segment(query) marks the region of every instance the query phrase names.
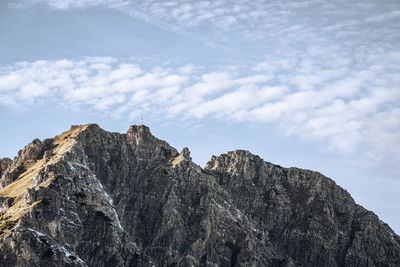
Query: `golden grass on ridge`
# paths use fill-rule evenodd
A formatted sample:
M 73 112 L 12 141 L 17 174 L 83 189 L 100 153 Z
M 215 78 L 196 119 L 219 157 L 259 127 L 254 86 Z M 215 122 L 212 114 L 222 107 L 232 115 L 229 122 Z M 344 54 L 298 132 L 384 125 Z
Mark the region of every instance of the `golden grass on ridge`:
M 53 152 L 53 156 L 48 160 L 41 159 L 36 161 L 34 165 L 28 168 L 24 173 L 20 174 L 16 181 L 8 185 L 0 190 L 0 197 L 7 197 L 14 198 L 14 202 L 12 206 L 6 210 L 1 212 L 2 216 L 1 215 L 0 225 L 2 229 L 0 233 L 11 229 L 21 217 L 33 209 L 34 206 L 41 202 L 40 200 L 29 205 L 24 201 L 24 195 L 27 189 L 30 189 L 34 187 L 34 177 L 47 166 L 55 163 L 62 159 L 62 155 L 70 150 L 74 143 L 73 144 L 74 137 L 89 126 L 90 124 L 78 126 L 73 127 L 69 130 L 54 138 L 54 144 L 56 147 Z M 40 185 L 35 187 L 36 191 L 39 186 L 49 186 L 54 177 L 49 177 L 47 180 L 43 181 Z

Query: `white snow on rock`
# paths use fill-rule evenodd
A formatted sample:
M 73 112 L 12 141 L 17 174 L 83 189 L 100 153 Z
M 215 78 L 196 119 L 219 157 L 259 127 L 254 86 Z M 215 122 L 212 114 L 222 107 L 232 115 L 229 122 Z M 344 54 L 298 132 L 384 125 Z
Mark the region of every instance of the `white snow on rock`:
M 68 163 L 71 169 L 75 171 L 76 171 L 75 167 L 77 167 L 85 169 L 89 171 L 91 171 L 88 167 L 80 163 L 76 162 L 68 161 Z
M 82 266 L 87 266 L 87 265 L 81 258 L 74 254 L 73 254 L 67 250 L 64 246 L 56 244 L 51 244 L 50 247 L 53 252 L 58 251 L 64 254 L 67 260 L 67 261 L 77 263 L 81 265 Z M 42 237 L 46 237 L 46 235 L 41 232 L 38 231 L 31 228 L 28 228 L 26 229 L 33 233 L 36 238 L 37 238 L 38 242 L 43 243 L 39 238 Z
M 42 233 L 31 228 L 27 228 L 27 230 L 31 231 L 35 236 L 38 242 L 41 243 L 43 242 L 38 238 L 41 237 L 46 236 L 46 235 Z

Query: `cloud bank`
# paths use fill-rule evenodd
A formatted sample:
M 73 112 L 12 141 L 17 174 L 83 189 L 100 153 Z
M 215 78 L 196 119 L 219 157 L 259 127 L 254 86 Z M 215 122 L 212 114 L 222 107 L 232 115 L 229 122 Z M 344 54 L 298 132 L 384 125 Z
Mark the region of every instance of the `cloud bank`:
M 400 79 L 398 72 L 389 72 L 386 65 L 372 65 L 362 70 L 351 70 L 346 62 L 340 62 L 331 69 L 327 69 L 308 59 L 300 60 L 283 59 L 281 57 L 266 59 L 251 66 L 231 66 L 227 68 L 222 67 L 206 71 L 201 67 L 193 64 L 176 67 L 171 67 L 165 64 L 149 69 L 136 62 L 112 58 L 87 58 L 75 61 L 68 60 L 21 62 L 0 68 L 0 105 L 4 108 L 26 111 L 35 106 L 45 106 L 49 103 L 55 103 L 60 110 L 93 111 L 108 116 L 118 118 L 125 116 L 133 118 L 161 118 L 167 121 L 198 121 L 211 119 L 234 122 L 268 123 L 277 127 L 285 134 L 296 136 L 303 140 L 317 144 L 351 157 L 357 156 L 359 163 L 369 167 L 383 167 L 398 173 L 397 167 L 400 160 L 400 152 L 397 148 L 400 142 L 400 91 L 395 83 Z M 400 58 L 400 54 L 388 54 L 384 59 L 392 68 L 399 66 L 394 63 Z M 290 66 L 296 73 L 288 73 L 282 70 Z
M 395 25 L 399 22 L 400 14 L 400 4 L 395 1 L 389 1 L 384 4 L 378 1 L 371 0 L 367 1 L 338 1 L 328 2 L 321 0 L 271 1 L 257 0 L 245 0 L 233 2 L 228 0 L 213 1 L 209 0 L 192 1 L 188 0 L 173 0 L 169 1 L 151 0 L 141 0 L 137 1 L 131 0 L 12 0 L 11 7 L 25 8 L 35 6 L 41 6 L 56 10 L 83 9 L 98 7 L 114 9 L 131 15 L 137 18 L 163 26 L 182 30 L 205 26 L 211 26 L 221 31 L 235 33 L 242 38 L 258 39 L 275 37 L 299 33 L 295 39 L 302 35 L 305 41 L 311 35 L 319 34 L 323 28 L 328 31 L 340 28 L 345 35 L 350 34 L 357 37 L 357 31 L 354 31 L 355 27 L 365 22 L 370 23 L 389 21 Z
M 400 175 L 400 152 L 397 148 L 400 144 L 400 90 L 398 84 L 400 77 L 400 3 L 396 1 L 338 1 L 328 2 L 319 0 L 274 1 L 254 0 L 233 1 L 147 0 L 15 0 L 10 3 L 15 7 L 45 7 L 53 10 L 86 9 L 98 7 L 116 10 L 169 30 L 192 35 L 209 45 L 221 44 L 234 54 L 245 53 L 247 65 L 224 63 L 211 70 L 193 63 L 180 66 L 159 65 L 149 69 L 137 62 L 112 58 L 90 58 L 74 61 L 69 60 L 24 62 L 2 67 L 0 71 L 0 105 L 10 108 L 27 110 L 34 105 L 44 105 L 50 100 L 66 109 L 81 110 L 92 110 L 113 117 L 129 116 L 138 118 L 146 116 L 185 121 L 209 119 L 261 123 L 275 125 L 284 133 L 322 146 L 351 157 L 366 167 L 378 167 L 382 170 Z

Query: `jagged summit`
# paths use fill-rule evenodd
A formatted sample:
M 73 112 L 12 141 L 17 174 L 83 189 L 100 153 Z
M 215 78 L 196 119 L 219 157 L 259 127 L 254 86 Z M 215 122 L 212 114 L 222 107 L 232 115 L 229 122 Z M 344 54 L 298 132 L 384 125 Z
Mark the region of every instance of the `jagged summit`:
M 349 194 L 330 179 L 316 172 L 294 168 L 284 168 L 267 162 L 245 150 L 238 150 L 212 157 L 203 169 L 191 160 L 189 148 L 184 148 L 180 153 L 166 142 L 155 138 L 146 125 L 133 125 L 124 134 L 107 132 L 95 124 L 73 126 L 67 131 L 53 138 L 42 140 L 36 139 L 23 148 L 14 159 L 1 159 L 0 168 L 0 266 L 294 266 L 400 266 L 400 238 L 373 213 L 356 204 Z
M 133 125 L 131 126 L 130 126 L 127 132 L 137 133 L 139 132 L 149 134 L 151 134 L 149 127 L 145 125 Z

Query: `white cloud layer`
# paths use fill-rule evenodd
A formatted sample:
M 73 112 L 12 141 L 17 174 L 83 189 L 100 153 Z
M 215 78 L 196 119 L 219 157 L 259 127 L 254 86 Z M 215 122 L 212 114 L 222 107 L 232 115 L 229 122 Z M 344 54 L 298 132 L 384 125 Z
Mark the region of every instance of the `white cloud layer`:
M 366 167 L 379 167 L 384 171 L 400 173 L 400 126 L 400 30 L 400 3 L 396 1 L 357 0 L 353 1 L 342 1 L 304 0 L 282 1 L 246 0 L 241 1 L 179 0 L 164 1 L 156 0 L 15 0 L 10 3 L 15 7 L 43 6 L 55 10 L 101 7 L 111 8 L 164 28 L 197 37 L 208 45 L 213 46 L 220 44 L 234 55 L 244 53 L 248 59 L 245 65 L 231 66 L 231 62 L 214 69 L 208 69 L 193 62 L 187 65 L 170 67 L 164 65 L 151 69 L 147 69 L 134 62 L 108 58 L 89 58 L 78 61 L 61 60 L 53 61 L 22 62 L 0 68 L 0 105 L 12 108 L 25 109 L 52 99 L 68 108 L 79 109 L 94 109 L 110 116 L 148 116 L 187 120 L 211 118 L 244 122 L 270 123 L 279 125 L 285 133 L 318 144 L 347 155 L 363 155 L 356 159 Z
M 242 122 L 269 123 L 279 125 L 280 129 L 287 134 L 296 136 L 350 156 L 358 155 L 360 163 L 370 167 L 387 167 L 391 170 L 398 172 L 400 135 L 400 91 L 397 85 L 399 79 L 400 65 L 397 60 L 400 54 L 390 52 L 382 59 L 385 64 L 370 65 L 362 70 L 349 68 L 349 63 L 342 62 L 329 69 L 307 58 L 280 65 L 286 61 L 290 62 L 290 58 L 268 58 L 251 66 L 251 72 L 222 70 L 205 72 L 201 66 L 163 67 L 145 68 L 134 62 L 110 58 L 88 58 L 77 61 L 66 60 L 50 61 L 21 62 L 0 68 L 0 105 L 7 108 L 28 110 L 35 105 L 46 105 L 45 103 L 58 103 L 62 109 L 85 110 L 97 111 L 110 116 L 117 117 L 128 116 L 137 118 L 144 117 L 153 118 L 157 117 L 172 120 L 215 119 Z M 281 72 L 287 65 L 292 65 L 293 73 Z M 304 73 L 304 68 L 312 68 L 312 74 Z M 239 71 L 242 66 L 236 66 Z M 181 71 L 186 68 L 191 71 Z
M 321 34 L 321 28 L 328 35 L 333 33 L 337 38 L 343 38 L 342 34 L 357 37 L 361 33 L 354 29 L 363 22 L 373 23 L 390 21 L 394 25 L 399 24 L 400 12 L 400 3 L 396 1 L 388 1 L 384 2 L 372 0 L 336 1 L 328 2 L 321 0 L 268 1 L 260 0 L 245 0 L 239 1 L 221 0 L 217 1 L 207 0 L 194 1 L 190 0 L 174 0 L 170 1 L 156 0 L 12 0 L 10 6 L 19 7 L 43 6 L 54 10 L 83 9 L 97 7 L 104 7 L 114 9 L 131 15 L 142 20 L 175 30 L 182 31 L 199 27 L 210 26 L 220 31 L 233 33 L 242 38 L 257 40 L 268 38 L 277 38 L 283 36 L 289 37 L 291 42 L 304 41 Z M 223 39 L 228 37 L 224 34 Z

